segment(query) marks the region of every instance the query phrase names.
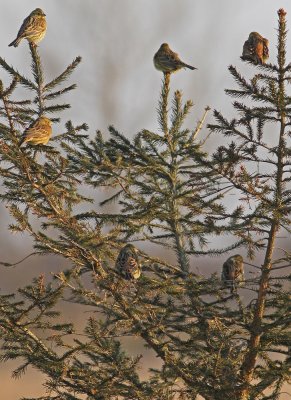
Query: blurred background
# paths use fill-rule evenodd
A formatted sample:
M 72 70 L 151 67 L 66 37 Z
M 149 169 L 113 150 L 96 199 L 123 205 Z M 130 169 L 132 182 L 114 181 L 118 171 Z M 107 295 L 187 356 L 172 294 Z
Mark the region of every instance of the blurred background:
M 36 7 L 42 8 L 47 15 L 48 31 L 39 48 L 47 81 L 61 73 L 76 56 L 81 55 L 83 60 L 69 81 L 78 83 L 78 89 L 68 94 L 64 100 L 70 103 L 73 108 L 63 113 L 61 122 L 54 125 L 54 134 L 61 133 L 65 123 L 70 118 L 74 124 L 88 122 L 92 136 L 98 128 L 105 134 L 109 124 L 113 124 L 119 131 L 130 137 L 142 129 L 157 129 L 156 108 L 160 89 L 162 74 L 153 68 L 152 58 L 162 42 L 168 42 L 173 51 L 178 52 L 182 60 L 199 68 L 195 71 L 183 70 L 174 75 L 171 81 L 171 90 L 182 89 L 185 100 L 192 99 L 195 105 L 190 117 L 186 120 L 186 127 L 194 129 L 206 106 L 220 110 L 227 116 L 232 116 L 231 99 L 224 94 L 224 89 L 235 87 L 227 68 L 230 64 L 236 65 L 244 76 L 252 76 L 253 68 L 240 60 L 243 44 L 251 31 L 256 31 L 270 40 L 270 62 L 275 64 L 276 44 L 277 10 L 282 7 L 291 12 L 290 0 L 246 0 L 242 2 L 230 0 L 64 0 L 0 0 L 2 20 L 0 26 L 1 47 L 0 54 L 7 62 L 26 75 L 30 74 L 30 58 L 27 42 L 23 41 L 17 49 L 7 46 L 15 37 L 24 18 Z M 55 257 L 29 259 L 15 269 L 1 269 L 1 293 L 8 293 L 21 285 L 28 284 L 34 276 L 63 269 L 65 261 Z M 15 363 L 0 364 L 1 398 L 11 400 L 44 394 L 41 375 L 32 369 L 19 381 L 11 380 L 11 369 Z M 14 262 L 28 254 L 32 249 L 32 242 L 27 236 L 12 236 L 7 229 L 9 221 L 6 209 L 1 204 L 0 209 L 2 225 L 0 233 L 0 252 L 2 261 Z M 209 273 L 217 270 L 220 274 L 221 259 L 200 260 L 199 269 Z M 209 150 L 213 149 L 222 140 L 212 136 L 209 142 Z M 76 314 L 76 310 L 67 310 L 67 319 Z M 146 354 L 147 363 L 157 362 L 157 358 L 152 358 Z M 203 139 L 207 134 L 205 127 L 200 134 Z M 212 118 L 210 111 L 206 123 L 211 122 Z M 6 80 L 7 76 L 0 72 L 0 78 Z M 284 246 L 284 238 L 279 245 Z M 95 193 L 97 201 L 100 194 Z M 282 399 L 290 398 L 287 394 Z

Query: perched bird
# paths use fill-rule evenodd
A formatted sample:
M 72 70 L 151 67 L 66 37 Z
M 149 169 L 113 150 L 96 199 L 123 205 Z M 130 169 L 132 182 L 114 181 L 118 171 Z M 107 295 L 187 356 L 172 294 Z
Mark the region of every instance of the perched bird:
M 197 68 L 187 64 L 180 60 L 178 54 L 172 51 L 167 43 L 163 43 L 160 47 L 159 49 L 154 56 L 153 60 L 155 68 L 160 71 L 164 73 L 171 73 L 179 70 L 182 68 L 188 68 L 192 70 L 197 69 Z
M 116 267 L 117 269 L 124 278 L 128 280 L 135 280 L 139 278 L 141 274 L 141 267 L 138 260 L 138 251 L 132 244 L 128 244 L 121 249 L 116 261 Z
M 40 8 L 36 8 L 23 22 L 20 28 L 15 40 L 8 45 L 11 46 L 17 47 L 22 39 L 26 39 L 34 45 L 41 41 L 44 37 L 47 29 L 47 25 L 44 12 Z
M 268 39 L 262 37 L 259 33 L 255 32 L 251 32 L 248 39 L 244 42 L 242 57 L 241 55 L 242 60 L 250 61 L 256 64 L 262 64 L 266 63 L 266 62 L 269 57 L 269 49 L 268 47 L 269 43 Z
M 52 130 L 51 125 L 52 123 L 50 119 L 46 117 L 42 116 L 40 116 L 37 120 L 33 122 L 31 126 L 26 129 L 20 142 L 20 147 L 23 143 L 30 142 L 34 145 L 43 144 L 47 144 L 52 134 Z
M 221 279 L 225 286 L 231 289 L 231 293 L 233 293 L 238 285 L 244 280 L 244 267 L 243 258 L 241 255 L 237 254 L 236 255 L 229 257 L 224 263 L 222 268 Z

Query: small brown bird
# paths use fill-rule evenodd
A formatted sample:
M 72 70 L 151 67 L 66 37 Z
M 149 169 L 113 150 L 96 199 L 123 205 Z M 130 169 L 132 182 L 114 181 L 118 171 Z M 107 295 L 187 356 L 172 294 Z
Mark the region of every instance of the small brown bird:
M 34 121 L 32 125 L 26 129 L 20 142 L 19 145 L 20 146 L 24 143 L 29 142 L 34 145 L 42 144 L 46 145 L 50 139 L 52 132 L 51 124 L 52 124 L 51 120 L 47 117 L 41 116 L 35 121 Z
M 132 244 L 128 244 L 121 249 L 116 261 L 116 268 L 120 273 L 126 280 L 135 280 L 139 278 L 141 274 L 141 267 L 138 260 L 138 251 Z
M 15 40 L 8 45 L 11 46 L 17 47 L 22 39 L 26 39 L 34 45 L 40 42 L 44 37 L 47 29 L 47 25 L 44 12 L 40 8 L 36 8 L 23 22 L 20 28 Z
M 231 293 L 233 293 L 236 289 L 237 285 L 239 285 L 244 279 L 244 267 L 243 258 L 241 255 L 237 254 L 236 255 L 229 257 L 224 263 L 222 268 L 221 279 L 225 286 L 231 289 Z
M 187 64 L 180 60 L 178 54 L 172 51 L 167 43 L 163 43 L 160 47 L 159 49 L 154 56 L 153 60 L 155 68 L 160 71 L 164 73 L 171 73 L 179 70 L 182 68 L 188 68 L 192 70 L 197 69 L 197 68 Z
M 269 57 L 269 49 L 268 47 L 269 43 L 268 39 L 262 37 L 259 33 L 255 32 L 250 32 L 249 37 L 245 42 L 243 48 L 243 52 L 241 58 L 242 60 L 254 62 L 252 63 L 256 64 L 265 64 L 267 60 Z

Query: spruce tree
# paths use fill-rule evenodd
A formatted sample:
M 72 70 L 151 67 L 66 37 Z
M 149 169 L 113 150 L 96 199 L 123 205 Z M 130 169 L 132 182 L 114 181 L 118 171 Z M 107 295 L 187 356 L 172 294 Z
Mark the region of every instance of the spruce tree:
M 193 131 L 183 127 L 186 117 L 191 113 L 192 101 L 183 102 L 180 90 L 175 92 L 170 106 L 170 74 L 164 74 L 158 108 L 158 128 L 156 132 L 143 129 L 131 140 L 111 125 L 108 140 L 98 130 L 94 137 L 87 133 L 87 125 L 74 126 L 72 121 L 67 122 L 63 133 L 56 136 L 45 146 L 18 146 L 24 129 L 40 115 L 53 115 L 52 121 L 59 121 L 61 111 L 70 106 L 57 102 L 63 93 L 76 89 L 74 85 L 62 87 L 81 60 L 78 56 L 58 77 L 46 83 L 38 49 L 31 45 L 32 78 L 27 78 L 0 57 L 0 67 L 11 75 L 11 83 L 6 89 L 1 84 L 0 173 L 3 181 L 0 197 L 15 221 L 8 228 L 13 232 L 28 232 L 33 241 L 34 255 L 56 254 L 69 261 L 69 267 L 50 277 L 49 273 L 36 277 L 30 285 L 19 289 L 16 294 L 1 294 L 0 301 L 1 360 L 19 359 L 19 366 L 12 374 L 18 378 L 30 366 L 44 373 L 46 394 L 37 399 L 91 400 L 124 399 L 196 399 L 200 396 L 207 400 L 279 399 L 285 383 L 290 379 L 290 275 L 290 251 L 274 248 L 282 233 L 289 235 L 290 194 L 289 181 L 290 156 L 289 152 L 290 98 L 287 93 L 291 67 L 285 60 L 286 29 L 285 12 L 279 9 L 278 64 L 250 65 L 256 73 L 248 82 L 233 65 L 229 69 L 240 89 L 227 90 L 227 94 L 237 99 L 233 104 L 236 117 L 230 121 L 217 111 L 213 112 L 217 122 L 208 125 L 210 132 L 224 135 L 227 141 L 209 156 L 201 132 L 209 107 Z M 243 250 L 248 254 L 248 262 L 256 273 L 242 282 L 242 287 L 231 291 L 220 280 L 220 269 L 210 277 L 197 272 L 202 256 L 227 256 Z M 142 271 L 140 279 L 126 280 L 115 266 L 119 251 L 129 242 L 135 246 Z M 151 367 L 145 379 L 139 368 L 144 365 L 142 354 L 131 357 L 125 338 L 136 338 L 159 359 L 161 367 Z M 64 302 L 82 307 L 86 321 L 84 326 L 68 320 L 61 307 Z M 84 195 L 84 185 L 98 193 L 104 188 L 110 193 L 100 206 Z M 166 260 L 154 256 L 149 246 L 167 250 L 169 255 Z M 19 99 L 16 92 L 19 85 L 27 89 L 27 99 Z M 228 205 L 228 194 L 235 194 L 239 201 L 234 207 Z M 217 249 L 210 243 L 219 236 L 226 244 Z M 103 212 L 102 207 L 114 202 L 116 212 Z M 263 261 L 262 265 L 255 265 L 252 259 L 259 254 Z
M 249 244 L 254 248 L 261 247 L 260 254 L 262 265 L 258 266 L 258 276 L 254 283 L 254 298 L 247 304 L 243 306 L 246 320 L 245 331 L 244 351 L 238 372 L 237 391 L 239 399 L 279 399 L 281 387 L 290 377 L 290 360 L 287 356 L 290 348 L 290 251 L 279 247 L 280 236 L 290 234 L 290 187 L 289 183 L 290 153 L 289 149 L 290 101 L 287 90 L 290 79 L 291 64 L 286 64 L 286 12 L 281 8 L 278 12 L 279 20 L 278 27 L 277 64 L 256 64 L 256 74 L 249 80 L 245 79 L 234 66 L 230 66 L 229 70 L 238 85 L 238 89 L 225 90 L 227 94 L 235 99 L 233 105 L 238 117 L 229 121 L 220 112 L 215 111 L 216 124 L 209 125 L 210 131 L 221 133 L 228 138 L 233 137 L 228 145 L 219 147 L 213 157 L 214 170 L 220 173 L 240 194 L 249 204 L 249 212 L 242 217 L 249 226 L 247 231 Z M 263 395 L 266 388 L 272 392 L 268 395 Z M 242 102 L 241 98 L 249 101 Z

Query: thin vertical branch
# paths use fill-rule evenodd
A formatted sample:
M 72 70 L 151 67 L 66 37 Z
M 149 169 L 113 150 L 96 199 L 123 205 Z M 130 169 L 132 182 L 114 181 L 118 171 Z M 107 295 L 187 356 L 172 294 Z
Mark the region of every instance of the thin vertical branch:
M 29 43 L 32 59 L 32 69 L 36 84 L 37 84 L 38 107 L 38 114 L 39 116 L 43 114 L 44 106 L 44 81 L 43 68 L 42 66 L 40 57 L 38 53 L 37 47 L 31 43 Z
M 168 119 L 168 102 L 170 86 L 170 73 L 165 73 L 164 75 L 164 79 L 162 83 L 162 87 L 161 94 L 159 102 L 159 121 L 160 127 L 166 138 L 169 134 Z
M 4 95 L 2 98 L 2 99 L 5 111 L 8 121 L 10 128 L 11 133 L 14 133 L 15 129 L 14 130 L 14 125 L 12 117 L 10 111 L 10 109 L 7 103 L 7 99 Z
M 259 286 L 258 297 L 256 303 L 253 319 L 251 326 L 251 332 L 248 349 L 241 368 L 241 375 L 243 383 L 239 394 L 241 400 L 247 400 L 249 397 L 249 390 L 252 379 L 258 355 L 261 336 L 263 332 L 263 318 L 265 310 L 266 297 L 269 284 L 270 273 L 272 266 L 272 258 L 275 246 L 276 235 L 279 228 L 279 211 L 282 205 L 283 175 L 284 139 L 286 122 L 284 101 L 285 97 L 285 87 L 284 80 L 286 53 L 285 49 L 286 29 L 286 24 L 285 20 L 286 12 L 282 9 L 278 10 L 279 19 L 278 42 L 278 60 L 279 70 L 278 74 L 279 92 L 279 97 L 278 112 L 280 116 L 280 128 L 277 159 L 276 186 L 274 196 L 274 206 L 273 219 L 268 239 L 267 247 Z
M 194 141 L 196 137 L 199 133 L 203 126 L 207 115 L 210 110 L 210 108 L 211 107 L 207 106 L 204 111 L 204 113 L 201 119 L 198 123 L 196 128 L 193 133 L 190 140 L 193 141 Z
M 6 115 L 9 125 L 11 133 L 14 133 L 15 131 L 13 120 L 11 113 L 11 109 L 8 103 L 8 99 L 11 93 L 12 93 L 16 86 L 18 81 L 18 77 L 16 76 L 15 75 L 9 87 L 5 90 L 4 90 L 2 82 L 1 81 L 0 90 L 0 95 L 2 99 Z

